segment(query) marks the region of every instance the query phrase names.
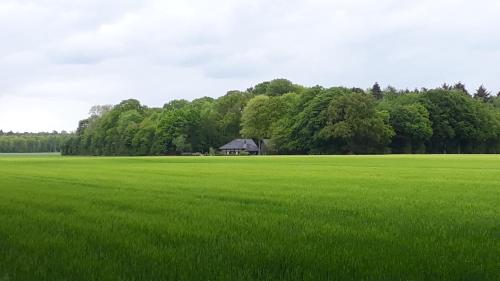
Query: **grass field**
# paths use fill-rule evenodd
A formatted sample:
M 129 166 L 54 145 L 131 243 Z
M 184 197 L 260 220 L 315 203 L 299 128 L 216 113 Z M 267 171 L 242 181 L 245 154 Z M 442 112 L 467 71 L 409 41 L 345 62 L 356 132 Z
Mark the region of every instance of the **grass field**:
M 348 156 L 326 157 L 232 157 L 87 158 L 48 156 L 18 156 L 0 157 L 0 280 L 298 280 L 500 280 L 500 156 L 450 156 Z

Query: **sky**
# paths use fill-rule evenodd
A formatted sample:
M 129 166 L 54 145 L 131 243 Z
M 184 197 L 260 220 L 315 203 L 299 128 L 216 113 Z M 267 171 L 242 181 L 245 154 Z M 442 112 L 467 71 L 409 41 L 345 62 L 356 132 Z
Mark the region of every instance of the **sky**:
M 173 99 L 192 99 L 204 96 L 218 97 L 230 90 L 244 90 L 258 83 L 276 78 L 285 78 L 302 85 L 342 86 L 367 88 L 377 81 L 384 87 L 390 85 L 400 88 L 431 87 L 462 81 L 471 92 L 482 84 L 496 94 L 500 89 L 500 1 L 496 0 L 309 0 L 211 0 L 0 0 L 0 127 L 3 131 L 32 132 L 58 130 L 75 131 L 79 120 L 86 118 L 91 105 L 116 104 L 125 99 L 134 98 L 151 107 L 158 107 Z

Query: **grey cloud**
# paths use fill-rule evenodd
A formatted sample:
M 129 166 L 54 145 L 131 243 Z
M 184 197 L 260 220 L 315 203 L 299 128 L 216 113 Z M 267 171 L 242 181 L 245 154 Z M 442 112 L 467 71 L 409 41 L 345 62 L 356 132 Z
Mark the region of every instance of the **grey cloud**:
M 51 126 L 55 129 L 74 129 L 78 120 L 86 116 L 88 108 L 94 104 L 116 103 L 125 98 L 135 97 L 151 106 L 159 106 L 173 98 L 195 98 L 201 96 L 219 96 L 231 89 L 244 89 L 263 80 L 285 77 L 306 85 L 338 85 L 368 87 L 375 81 L 400 87 L 433 87 L 445 82 L 462 81 L 471 89 L 483 83 L 493 90 L 500 90 L 496 67 L 500 64 L 500 17 L 500 2 L 493 0 L 420 0 L 408 1 L 386 0 L 309 0 L 239 1 L 219 0 L 213 1 L 191 0 L 81 0 L 69 1 L 55 0 L 2 0 L 0 4 L 0 82 L 0 130 L 41 130 Z M 33 109 L 36 105 L 49 107 L 51 112 Z M 50 105 L 44 105 L 42 101 L 50 101 Z M 65 111 L 57 108 L 70 108 Z

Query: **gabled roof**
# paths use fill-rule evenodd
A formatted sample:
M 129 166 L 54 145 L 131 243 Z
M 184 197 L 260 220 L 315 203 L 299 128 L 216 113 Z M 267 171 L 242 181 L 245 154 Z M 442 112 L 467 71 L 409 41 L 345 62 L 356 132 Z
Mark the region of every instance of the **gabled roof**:
M 219 148 L 221 150 L 245 150 L 249 152 L 257 152 L 259 151 L 258 147 L 252 139 L 236 139 L 232 141 Z

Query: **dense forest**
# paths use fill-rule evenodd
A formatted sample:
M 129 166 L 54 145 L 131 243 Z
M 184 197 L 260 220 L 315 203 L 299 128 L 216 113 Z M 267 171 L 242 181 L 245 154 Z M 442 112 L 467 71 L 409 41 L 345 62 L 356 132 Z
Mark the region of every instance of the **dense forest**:
M 63 155 L 160 155 L 198 152 L 214 154 L 218 147 L 235 138 L 244 137 L 258 140 L 269 139 L 275 154 L 370 154 L 393 153 L 500 153 L 500 95 L 493 95 L 482 86 L 473 93 L 468 93 L 463 84 L 447 85 L 434 89 L 398 90 L 392 87 L 382 90 L 377 82 L 371 89 L 335 87 L 331 88 L 299 86 L 283 78 L 259 84 L 244 91 L 232 91 L 216 99 L 205 97 L 193 100 L 174 100 L 159 108 L 148 108 L 135 99 L 126 100 L 115 106 L 96 106 L 91 109 L 90 117 L 80 122 L 75 134 L 63 146 Z
M 55 131 L 51 133 L 22 133 L 4 132 L 0 130 L 0 153 L 28 153 L 51 152 L 61 152 L 62 145 L 70 138 L 70 134 L 63 132 L 59 133 Z

